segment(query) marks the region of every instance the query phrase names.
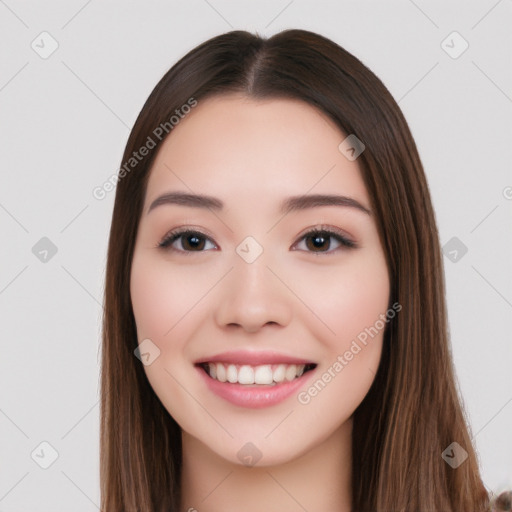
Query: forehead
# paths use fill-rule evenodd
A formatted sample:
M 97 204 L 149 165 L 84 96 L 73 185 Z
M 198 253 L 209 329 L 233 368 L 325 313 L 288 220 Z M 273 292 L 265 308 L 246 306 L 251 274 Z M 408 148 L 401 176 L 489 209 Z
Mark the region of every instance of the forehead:
M 237 95 L 211 97 L 201 102 L 175 126 L 160 148 L 151 170 L 146 195 L 146 205 L 159 194 L 175 190 L 213 195 L 229 202 L 236 199 L 257 204 L 259 200 L 309 193 L 342 193 L 353 197 L 368 206 L 369 201 L 357 160 L 351 162 L 337 149 L 346 136 L 327 115 L 303 101 L 290 99 L 273 99 L 257 100 Z

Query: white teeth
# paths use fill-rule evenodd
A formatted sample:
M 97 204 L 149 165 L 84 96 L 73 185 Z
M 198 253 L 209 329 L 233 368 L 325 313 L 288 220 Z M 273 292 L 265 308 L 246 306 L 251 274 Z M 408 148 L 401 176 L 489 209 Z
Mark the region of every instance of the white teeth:
M 240 369 L 238 373 L 238 382 L 241 384 L 254 384 L 255 380 L 255 373 L 252 367 L 245 365 L 240 368 Z
M 295 365 L 289 365 L 286 369 L 285 375 L 285 379 L 288 381 L 293 381 L 297 374 L 297 366 Z
M 250 385 L 254 384 L 261 385 L 274 385 L 286 381 L 290 382 L 304 374 L 305 365 L 288 364 L 269 365 L 271 364 L 255 366 L 245 365 L 238 366 L 233 364 L 217 363 L 208 363 L 206 367 L 210 377 L 221 382 L 237 383 L 245 385 Z
M 286 365 L 282 364 L 279 364 L 273 373 L 273 380 L 277 383 L 283 382 L 285 378 L 286 369 Z
M 238 374 L 236 366 L 231 364 L 227 368 L 227 373 L 226 371 L 227 379 L 230 383 L 236 383 L 238 380 Z
M 221 382 L 226 382 L 227 379 L 225 365 L 221 364 L 210 363 L 209 367 L 214 366 L 216 367 L 216 379 L 220 381 Z
M 262 366 L 257 366 L 254 374 L 255 384 L 272 384 L 273 380 L 273 376 L 272 367 L 269 365 Z

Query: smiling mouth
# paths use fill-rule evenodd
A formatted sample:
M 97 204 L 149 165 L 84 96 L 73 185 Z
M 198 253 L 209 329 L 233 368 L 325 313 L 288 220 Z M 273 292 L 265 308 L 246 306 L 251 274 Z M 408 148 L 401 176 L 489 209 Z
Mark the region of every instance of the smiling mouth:
M 252 365 L 237 365 L 229 363 L 215 362 L 199 363 L 199 365 L 211 379 L 224 383 L 251 386 L 259 385 L 274 386 L 283 383 L 290 382 L 300 377 L 309 371 L 313 370 L 317 365 L 313 363 L 303 364 L 274 364 Z

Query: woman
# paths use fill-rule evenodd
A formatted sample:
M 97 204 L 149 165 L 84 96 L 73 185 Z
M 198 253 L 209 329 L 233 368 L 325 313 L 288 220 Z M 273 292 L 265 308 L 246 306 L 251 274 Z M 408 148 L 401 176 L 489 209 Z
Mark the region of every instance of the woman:
M 191 51 L 169 70 L 151 93 L 130 134 L 119 173 L 108 252 L 103 333 L 101 439 L 102 510 L 114 511 L 229 510 L 437 511 L 450 512 L 490 510 L 490 500 L 482 481 L 455 381 L 448 337 L 442 262 L 437 229 L 425 175 L 413 138 L 399 107 L 379 79 L 355 57 L 323 36 L 301 30 L 287 30 L 267 39 L 239 30 L 212 38 Z

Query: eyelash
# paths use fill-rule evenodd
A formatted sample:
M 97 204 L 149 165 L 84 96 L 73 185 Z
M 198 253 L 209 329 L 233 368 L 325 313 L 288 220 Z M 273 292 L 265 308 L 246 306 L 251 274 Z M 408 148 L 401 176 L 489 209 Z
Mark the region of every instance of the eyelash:
M 298 242 L 311 235 L 327 235 L 327 237 L 336 239 L 341 245 L 341 246 L 333 250 L 314 252 L 316 251 L 305 251 L 313 254 L 322 255 L 327 255 L 335 253 L 343 248 L 348 249 L 357 248 L 357 244 L 348 238 L 340 231 L 335 229 L 322 226 L 319 226 L 306 232 L 299 238 Z M 200 251 L 188 251 L 171 247 L 171 244 L 185 234 L 197 235 L 209 239 L 210 237 L 204 233 L 198 230 L 194 230 L 186 228 L 179 228 L 168 233 L 156 246 L 157 248 L 186 254 L 188 256 L 194 253 L 206 252 L 204 250 Z

